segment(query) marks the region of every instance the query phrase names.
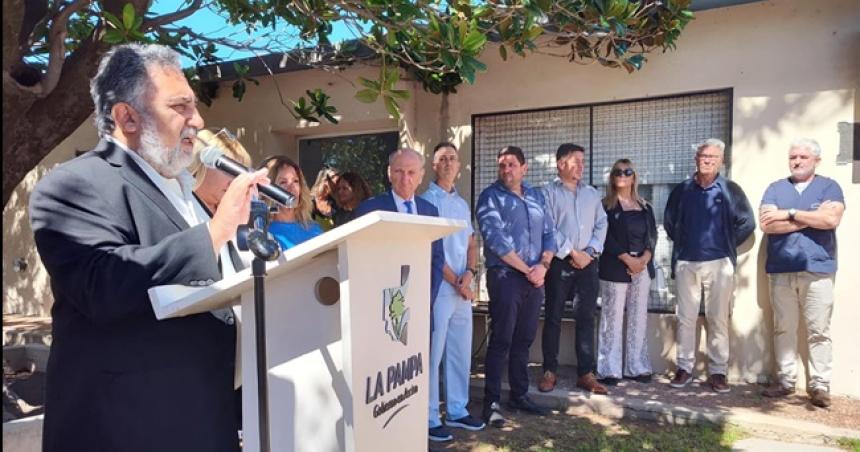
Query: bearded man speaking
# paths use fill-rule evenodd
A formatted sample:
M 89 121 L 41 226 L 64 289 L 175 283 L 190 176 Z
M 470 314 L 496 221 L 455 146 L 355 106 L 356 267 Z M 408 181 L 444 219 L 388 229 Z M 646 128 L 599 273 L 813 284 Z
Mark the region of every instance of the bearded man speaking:
M 191 161 L 196 131 L 203 127 L 194 95 L 183 74 L 177 53 L 163 46 L 134 44 L 114 47 L 102 59 L 91 85 L 96 124 L 101 140 L 94 150 L 53 169 L 37 186 L 30 199 L 30 217 L 38 250 L 51 279 L 55 302 L 52 309 L 53 339 L 48 365 L 43 450 L 166 451 L 239 451 L 233 389 L 235 327 L 208 313 L 157 321 L 146 292 L 150 287 L 167 284 L 208 285 L 221 278 L 218 262 L 219 251 L 249 217 L 249 203 L 258 183 L 269 183 L 264 170 L 234 178 L 212 218 L 200 218 L 194 205 L 192 178 L 185 168 Z

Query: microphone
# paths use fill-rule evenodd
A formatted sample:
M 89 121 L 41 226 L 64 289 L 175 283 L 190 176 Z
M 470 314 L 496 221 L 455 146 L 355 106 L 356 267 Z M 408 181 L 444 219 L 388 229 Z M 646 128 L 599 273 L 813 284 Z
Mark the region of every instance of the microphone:
M 214 146 L 210 145 L 200 151 L 200 160 L 206 167 L 217 169 L 233 177 L 250 172 L 249 169 L 238 162 L 226 156 L 223 151 Z M 257 184 L 258 191 L 283 207 L 293 208 L 297 205 L 296 197 L 276 185 L 263 185 Z

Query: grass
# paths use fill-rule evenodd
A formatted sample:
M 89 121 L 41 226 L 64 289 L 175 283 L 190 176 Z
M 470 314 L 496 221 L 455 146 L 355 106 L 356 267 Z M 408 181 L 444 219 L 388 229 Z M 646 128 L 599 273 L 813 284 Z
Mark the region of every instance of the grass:
M 748 436 L 741 428 L 729 425 L 665 425 L 654 422 L 627 420 L 613 420 L 598 416 L 574 416 L 563 413 L 556 413 L 542 418 L 524 415 L 509 418 L 509 425 L 501 430 L 490 428 L 482 432 L 472 433 L 455 432 L 455 443 L 446 445 L 445 450 L 489 452 L 494 451 L 514 452 L 527 451 L 599 451 L 603 452 L 651 450 L 656 451 L 729 451 L 735 442 Z
M 837 444 L 842 448 L 856 452 L 860 452 L 860 439 L 842 437 L 837 439 Z

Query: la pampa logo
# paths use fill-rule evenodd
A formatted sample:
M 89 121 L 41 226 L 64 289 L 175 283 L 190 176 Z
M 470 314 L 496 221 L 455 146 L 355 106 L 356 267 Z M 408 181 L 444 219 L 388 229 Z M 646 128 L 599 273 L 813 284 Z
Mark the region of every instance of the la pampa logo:
M 402 343 L 407 346 L 408 332 L 408 324 L 410 316 L 410 310 L 408 306 L 406 297 L 408 290 L 410 265 L 401 265 L 401 286 L 383 289 L 383 307 L 382 314 L 385 327 L 385 331 L 393 341 Z

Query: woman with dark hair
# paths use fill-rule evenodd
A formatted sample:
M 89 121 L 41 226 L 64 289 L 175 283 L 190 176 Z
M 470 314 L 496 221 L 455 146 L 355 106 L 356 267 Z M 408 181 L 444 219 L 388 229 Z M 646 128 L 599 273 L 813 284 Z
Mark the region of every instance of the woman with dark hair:
M 290 248 L 323 233 L 321 227 L 311 219 L 312 204 L 310 193 L 303 174 L 299 166 L 291 159 L 285 156 L 277 156 L 269 158 L 264 165 L 269 171 L 268 175 L 271 181 L 296 197 L 297 204 L 293 209 L 280 206 L 272 213 L 269 230 L 284 251 Z
M 334 222 L 335 226 L 339 226 L 348 222 L 354 218 L 354 209 L 362 202 L 372 195 L 369 185 L 359 174 L 352 172 L 347 172 L 340 175 L 337 181 L 335 193 L 334 193 L 338 208 L 334 215 Z
M 612 167 L 606 196 L 603 201 L 608 221 L 608 229 L 603 253 L 599 262 L 599 275 L 603 291 L 599 339 L 597 370 L 603 384 L 616 385 L 622 376 L 645 383 L 650 382 L 652 370 L 648 355 L 646 329 L 651 280 L 654 276 L 653 255 L 657 239 L 656 222 L 652 207 L 638 193 L 638 182 L 637 175 L 629 159 L 619 159 Z M 626 335 L 622 330 L 626 307 Z M 625 344 L 626 350 L 622 375 L 622 355 Z M 626 344 L 621 341 L 626 337 Z

